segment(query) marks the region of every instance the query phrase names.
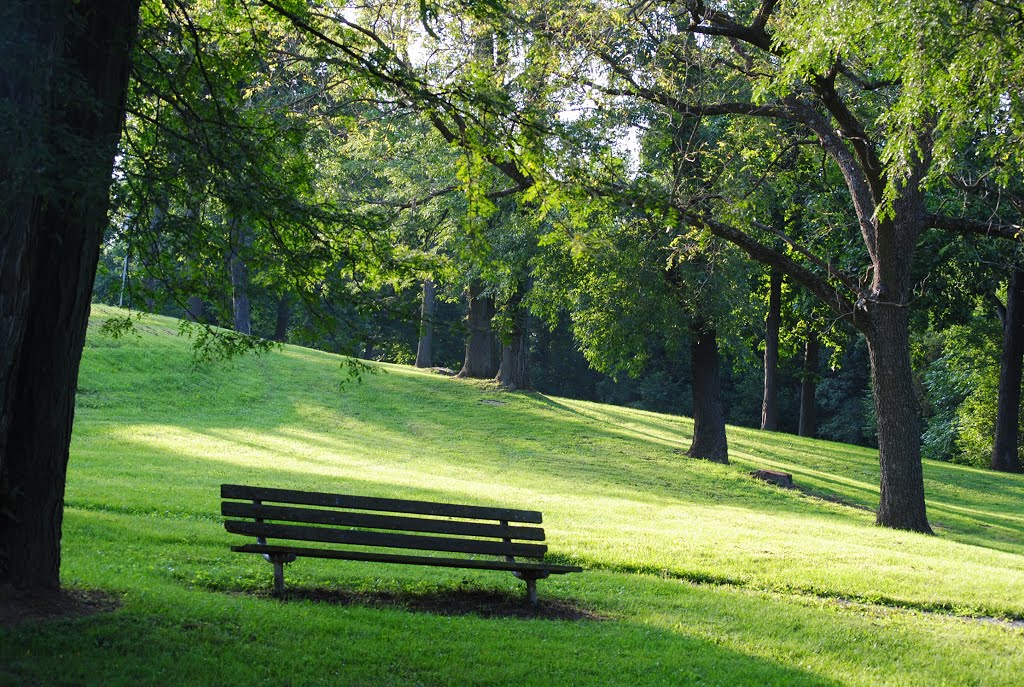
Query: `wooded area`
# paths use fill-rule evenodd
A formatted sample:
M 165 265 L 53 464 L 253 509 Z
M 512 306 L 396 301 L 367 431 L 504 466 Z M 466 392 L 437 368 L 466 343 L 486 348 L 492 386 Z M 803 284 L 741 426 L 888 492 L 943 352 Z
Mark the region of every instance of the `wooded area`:
M 510 0 L 358 4 L 207 0 L 12 1 L 0 13 L 4 118 L 3 201 L 0 312 L 0 574 L 18 587 L 57 587 L 61 514 L 77 375 L 90 299 L 188 318 L 199 356 L 230 355 L 284 341 L 375 359 L 442 367 L 501 385 L 693 415 L 691 456 L 727 463 L 726 422 L 879 446 L 881 473 L 878 525 L 929 533 L 921 456 L 1021 471 L 1021 369 L 1024 353 L 1024 253 L 1020 247 L 1024 193 L 1024 14 L 999 2 L 946 0 L 879 7 L 873 3 L 679 2 L 572 4 Z

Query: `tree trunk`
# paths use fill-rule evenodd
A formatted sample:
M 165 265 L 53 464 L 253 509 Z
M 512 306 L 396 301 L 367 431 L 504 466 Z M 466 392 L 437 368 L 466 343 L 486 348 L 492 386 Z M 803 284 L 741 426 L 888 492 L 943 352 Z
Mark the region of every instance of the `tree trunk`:
M 781 318 L 781 300 L 782 274 L 773 268 L 770 273 L 770 283 L 769 304 L 766 322 L 765 349 L 764 354 L 764 387 L 761 424 L 761 429 L 775 431 L 778 427 L 778 397 L 777 378 L 780 322 Z
M 231 228 L 231 252 L 227 259 L 231 277 L 231 311 L 234 316 L 234 331 L 244 334 L 252 334 L 252 317 L 249 302 L 249 270 L 239 249 L 244 247 L 250 242 L 248 229 L 240 222 L 233 222 Z
M 891 216 L 884 218 L 862 218 L 862 225 L 874 227 L 874 235 L 867 234 L 873 274 L 870 289 L 863 293 L 855 306 L 853 322 L 864 335 L 869 350 L 875 407 L 880 470 L 880 499 L 876 522 L 880 526 L 932 534 L 927 518 L 924 491 L 920 423 L 910 357 L 909 323 L 913 281 L 911 272 L 915 247 L 925 224 L 926 211 L 921 181 L 926 164 L 920 162 L 906 181 L 892 203 Z
M 493 379 L 498 369 L 495 338 L 492 327 L 492 320 L 495 313 L 494 297 L 483 295 L 484 286 L 480 281 L 474 281 L 470 286 L 468 293 L 468 317 L 469 335 L 467 340 L 464 364 L 457 376 L 463 378 Z
M 692 443 L 687 455 L 720 463 L 728 464 L 728 452 L 720 377 L 716 330 L 699 319 L 691 322 L 691 354 L 694 432 Z
M 816 433 L 817 418 L 816 411 L 816 386 L 819 364 L 820 343 L 816 333 L 810 333 L 805 345 L 805 354 L 801 386 L 800 400 L 799 437 L 814 437 Z
M 1000 365 L 996 424 L 991 463 L 991 469 L 1004 472 L 1018 473 L 1022 471 L 1018 450 L 1022 372 L 1024 361 L 1024 269 L 1015 269 L 1011 275 L 1007 291 L 1007 301 L 1003 323 L 1003 344 Z
M 523 281 L 509 300 L 508 306 L 513 328 L 506 340 L 502 342 L 499 370 L 495 379 L 503 388 L 510 390 L 522 390 L 531 388 L 529 361 L 529 312 L 523 305 L 523 300 L 529 287 L 529 281 Z
M 59 586 L 60 546 L 65 481 L 78 375 L 100 245 L 106 224 L 112 165 L 123 118 L 130 52 L 138 16 L 138 0 L 7 0 L 0 12 L 0 39 L 5 55 L 0 68 L 0 100 L 16 155 L 0 155 L 0 191 L 5 211 L 0 217 L 0 267 L 0 479 L 0 579 L 22 589 L 54 589 Z
M 248 290 L 249 281 L 247 268 L 242 260 L 237 254 L 233 254 L 230 265 L 232 288 L 232 300 L 234 320 L 234 331 L 245 334 L 251 334 L 251 311 Z
M 880 501 L 876 520 L 879 525 L 931 534 L 926 514 L 920 449 L 921 441 L 918 412 L 913 384 L 909 344 L 909 314 L 906 307 L 890 303 L 880 303 L 872 309 L 871 325 L 865 334 L 869 351 L 875 404 L 880 462 Z
M 429 368 L 433 366 L 432 346 L 433 340 L 434 319 L 436 307 L 436 299 L 435 286 L 432 280 L 428 278 L 423 283 L 419 337 L 415 364 L 416 368 Z
M 274 340 L 280 342 L 286 342 L 290 320 L 290 307 L 288 294 L 284 293 L 277 299 L 277 307 L 276 322 Z

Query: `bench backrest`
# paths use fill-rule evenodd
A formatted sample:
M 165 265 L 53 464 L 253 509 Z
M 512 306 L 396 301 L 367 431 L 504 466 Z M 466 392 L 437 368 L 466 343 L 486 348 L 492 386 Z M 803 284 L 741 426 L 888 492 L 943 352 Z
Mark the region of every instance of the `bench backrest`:
M 529 542 L 541 542 L 546 538 L 542 528 L 510 524 L 515 523 L 541 524 L 543 515 L 535 511 L 277 489 L 226 484 L 221 486 L 222 514 L 229 518 L 245 518 L 249 520 L 225 520 L 225 527 L 229 532 L 261 538 L 294 540 L 356 546 L 379 547 L 515 557 L 542 558 L 547 549 L 547 545 Z

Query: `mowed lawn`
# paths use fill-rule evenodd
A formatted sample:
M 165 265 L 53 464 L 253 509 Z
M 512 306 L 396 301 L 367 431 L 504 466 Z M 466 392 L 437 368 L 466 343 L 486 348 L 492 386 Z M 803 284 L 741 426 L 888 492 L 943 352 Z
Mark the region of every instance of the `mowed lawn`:
M 876 451 L 730 427 L 730 466 L 687 459 L 690 419 L 527 393 L 504 393 L 485 383 L 455 380 L 400 366 L 376 365 L 358 381 L 347 381 L 340 357 L 290 346 L 263 356 L 196 366 L 174 320 L 145 316 L 134 335 L 114 340 L 98 329 L 116 310 L 95 305 L 83 364 L 66 498 L 63 577 L 65 585 L 116 594 L 121 606 L 112 612 L 0 629 L 0 685 L 194 685 L 1021 685 L 1024 665 L 1024 478 L 940 463 L 924 464 L 933 537 L 874 527 L 878 475 Z M 225 482 L 543 510 L 552 561 L 582 565 L 586 572 L 540 581 L 540 605 L 580 609 L 584 619 L 569 620 L 425 612 L 419 602 L 463 596 L 462 611 L 477 598 L 521 595 L 525 586 L 508 573 L 303 559 L 285 569 L 290 587 L 376 601 L 344 604 L 270 598 L 271 567 L 258 557 L 228 551 L 244 539 L 225 533 L 219 513 L 219 485 Z M 755 481 L 748 474 L 757 467 L 789 471 L 801 489 L 788 491 Z

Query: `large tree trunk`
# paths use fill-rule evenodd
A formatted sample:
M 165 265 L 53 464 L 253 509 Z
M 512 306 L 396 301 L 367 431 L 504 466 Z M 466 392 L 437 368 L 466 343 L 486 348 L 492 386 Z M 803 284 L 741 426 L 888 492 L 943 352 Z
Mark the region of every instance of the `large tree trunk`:
M 719 369 L 720 365 L 716 330 L 698 318 L 691 323 L 691 354 L 694 432 L 692 443 L 687 455 L 722 463 L 728 463 L 728 453 Z
M 816 387 L 819 364 L 820 343 L 816 334 L 812 332 L 805 343 L 804 363 L 801 384 L 799 425 L 798 434 L 802 437 L 814 437 L 816 433 L 817 420 L 816 405 Z
M 423 285 L 419 335 L 415 364 L 416 368 L 429 368 L 433 366 L 432 345 L 433 341 L 434 319 L 436 308 L 436 298 L 435 285 L 430 278 L 424 280 Z
M 996 422 L 991 464 L 993 470 L 1017 473 L 1022 471 L 1018 450 L 1022 371 L 1024 360 L 1024 269 L 1015 269 L 1011 275 L 1007 291 L 1007 301 L 1003 322 L 1003 344 L 1000 365 Z
M 874 273 L 870 291 L 862 296 L 854 322 L 864 334 L 869 350 L 875 404 L 880 468 L 880 501 L 876 519 L 877 525 L 931 534 L 926 514 L 918 407 L 912 376 L 909 339 L 910 304 L 912 295 L 911 267 L 917 239 L 924 225 L 925 209 L 919 173 L 914 173 L 893 203 L 892 218 L 878 221 L 873 260 Z
M 467 340 L 464 364 L 457 376 L 464 378 L 493 379 L 498 369 L 498 361 L 496 353 L 496 344 L 492 326 L 492 320 L 495 313 L 494 297 L 484 295 L 484 284 L 475 280 L 470 286 L 468 293 L 468 317 L 469 335 Z
M 5 212 L 0 213 L 0 243 L 4 248 L 0 264 L 0 497 L 0 577 L 20 589 L 54 589 L 59 586 L 60 546 L 64 491 L 77 381 L 100 245 L 106 223 L 111 172 L 123 118 L 130 52 L 138 16 L 138 0 L 6 0 L 0 12 L 0 44 L 4 45 L 4 59 L 0 67 L 0 100 L 11 136 L 9 153 L 0 157 L 0 191 Z
M 926 514 L 920 446 L 921 442 L 918 411 L 915 398 L 912 376 L 909 343 L 908 313 L 906 308 L 895 304 L 879 304 L 872 311 L 872 326 L 866 336 L 869 352 L 874 393 L 880 460 L 880 501 L 876 523 L 892 528 L 931 533 Z
M 779 331 L 781 319 L 781 300 L 782 274 L 776 270 L 772 268 L 769 279 L 769 303 L 766 321 L 765 349 L 764 354 L 764 388 L 762 408 L 761 429 L 775 431 L 778 427 L 778 384 L 777 380 L 779 339 Z
M 522 304 L 530 283 L 524 280 L 510 299 L 508 307 L 513 327 L 506 340 L 502 342 L 499 370 L 495 379 L 504 388 L 510 390 L 521 390 L 531 388 L 529 361 L 529 312 Z

